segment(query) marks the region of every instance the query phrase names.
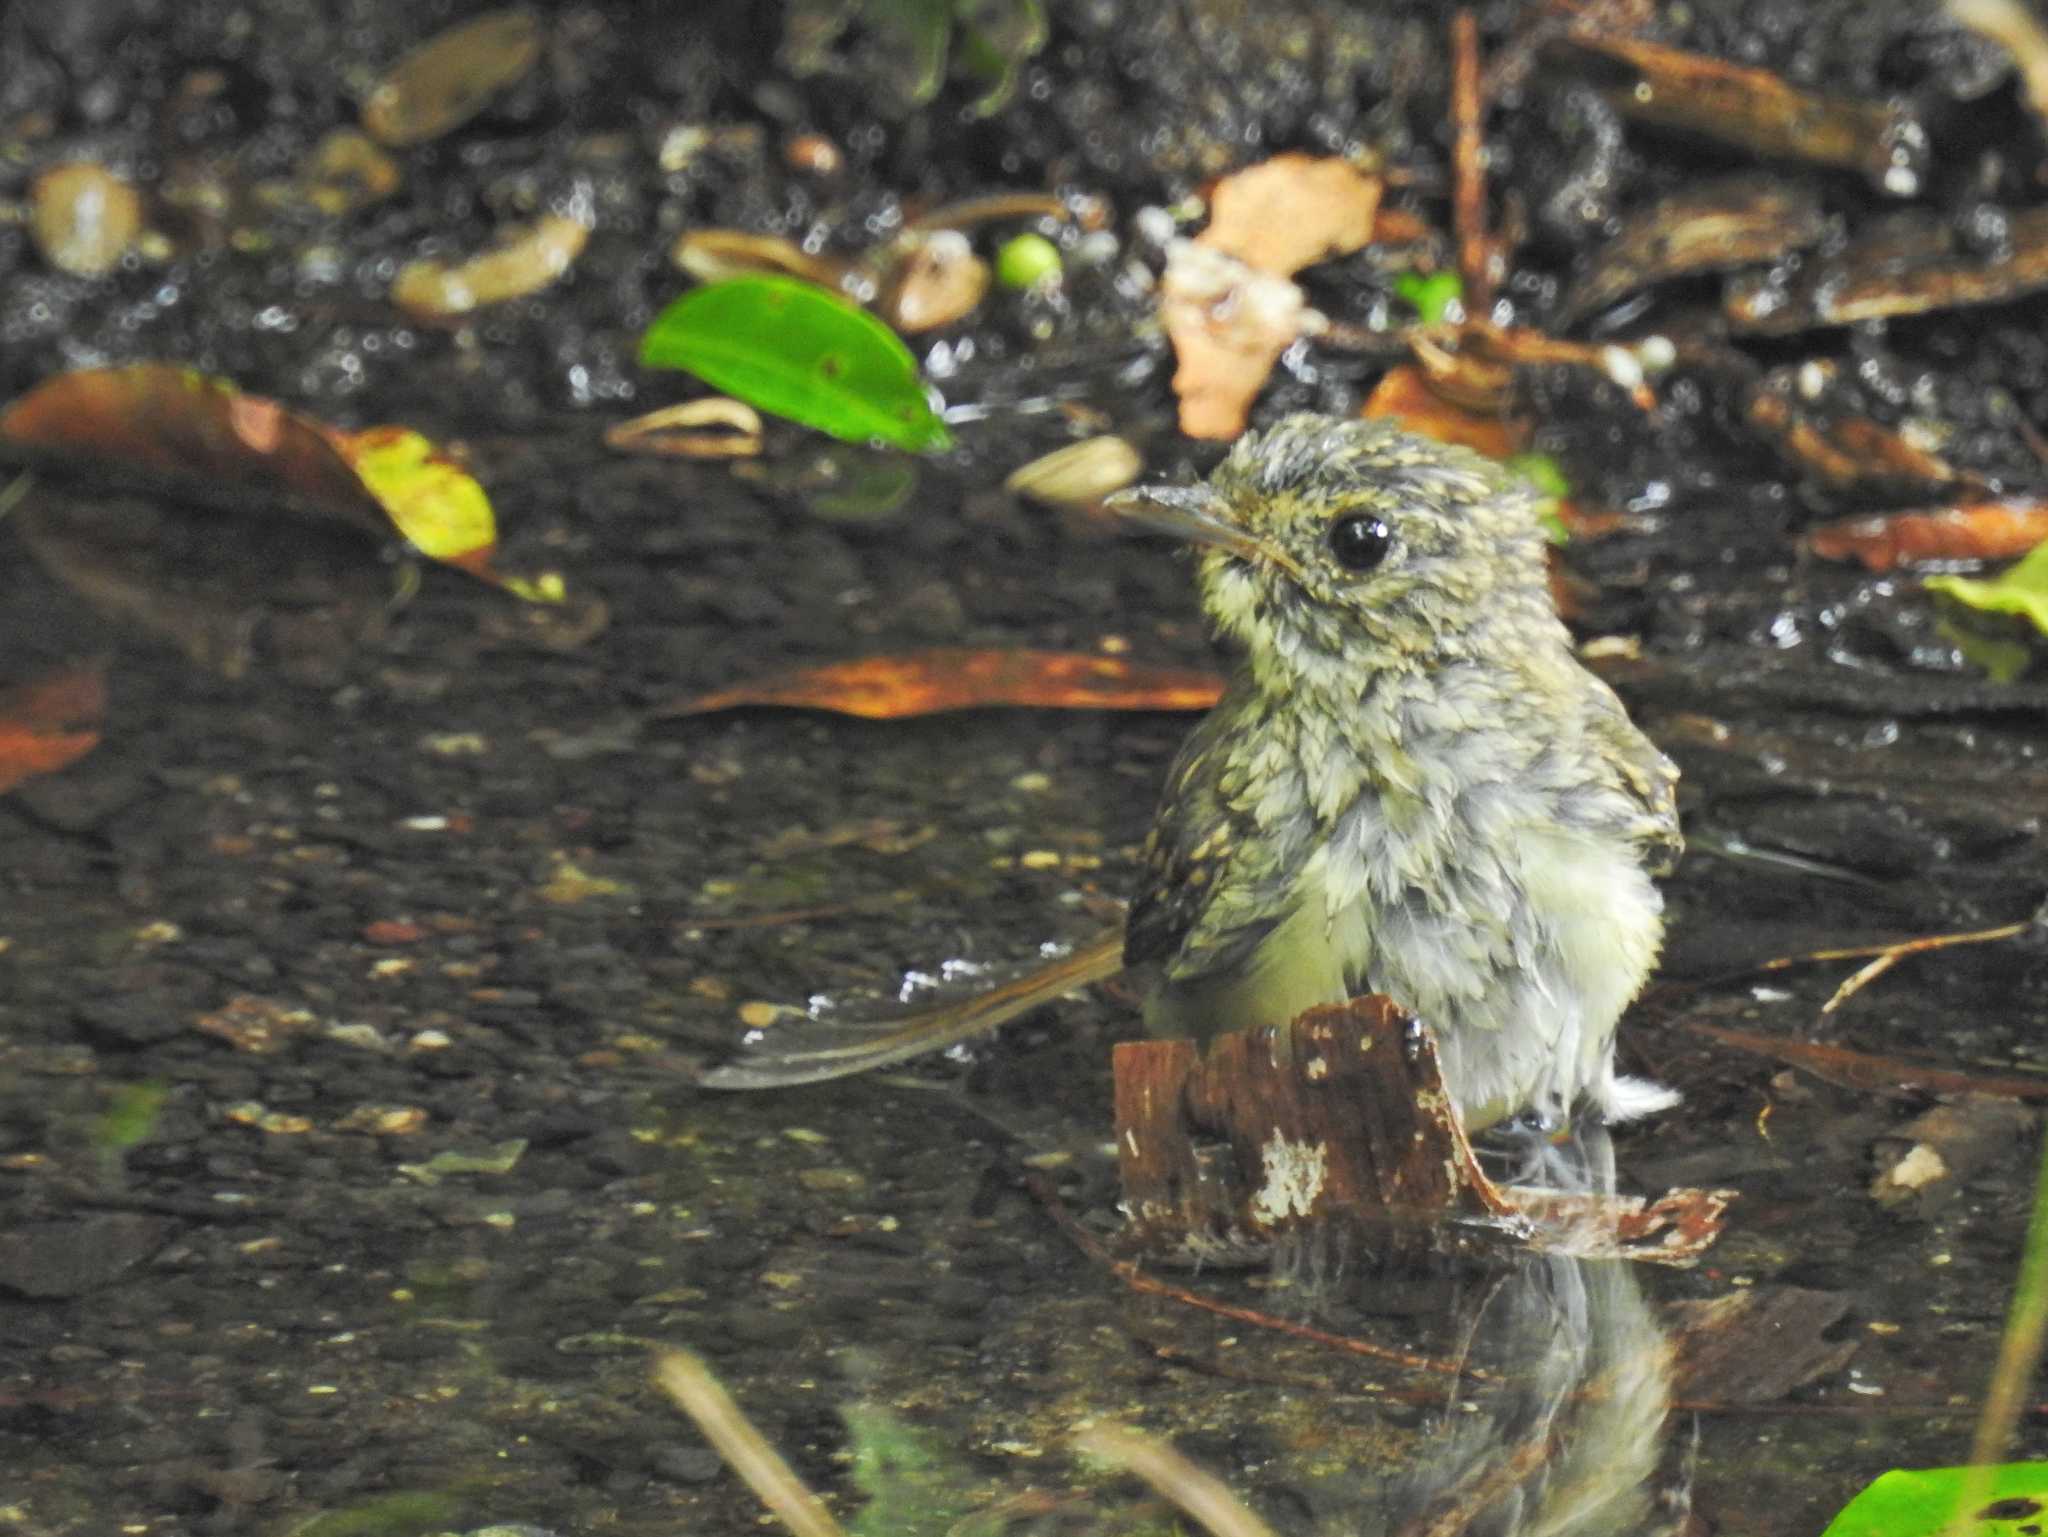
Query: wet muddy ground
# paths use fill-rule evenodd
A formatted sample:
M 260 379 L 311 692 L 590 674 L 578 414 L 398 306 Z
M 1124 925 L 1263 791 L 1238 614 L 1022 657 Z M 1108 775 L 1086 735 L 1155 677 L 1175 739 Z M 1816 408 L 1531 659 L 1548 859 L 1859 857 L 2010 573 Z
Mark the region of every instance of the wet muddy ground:
M 254 592 L 251 667 L 238 679 L 194 666 L 176 647 L 108 626 L 10 547 L 0 576 L 0 657 L 15 678 L 37 663 L 113 647 L 102 747 L 0 800 L 0 1529 L 24 1534 L 449 1532 L 524 1522 L 556 1533 L 757 1531 L 754 1500 L 650 1383 L 649 1347 L 701 1352 L 768 1436 L 845 1515 L 884 1437 L 847 1406 L 880 1405 L 920 1437 L 949 1527 L 961 1513 L 1045 1530 L 1152 1525 L 1135 1486 L 1077 1462 L 1066 1438 L 1092 1417 L 1171 1436 L 1284 1531 L 1371 1529 L 1390 1480 L 1436 1445 L 1440 1381 L 1135 1294 L 1066 1234 L 1026 1183 L 1034 1166 L 1090 1232 L 1113 1234 L 1109 1044 L 1136 1031 L 1133 999 L 1076 998 L 956 1061 L 762 1097 L 701 1093 L 688 1070 L 774 1006 L 895 995 L 908 973 L 1021 958 L 1111 922 L 1161 776 L 1189 721 L 1166 714 L 976 712 L 870 724 L 796 711 L 671 718 L 678 698 L 785 665 L 939 644 L 1114 649 L 1135 659 L 1210 658 L 1181 559 L 999 491 L 1015 464 L 1064 438 L 1035 381 L 1050 376 L 1147 442 L 1150 472 L 1171 475 L 1203 457 L 1160 425 L 1171 416 L 1162 356 L 1115 323 L 1126 300 L 1103 288 L 1036 342 L 1020 314 L 986 323 L 985 352 L 1046 350 L 1029 386 L 992 364 L 947 387 L 999 402 L 901 509 L 857 518 L 717 464 L 633 460 L 606 451 L 602 429 L 652 390 L 627 361 L 648 307 L 681 281 L 646 239 L 665 196 L 760 213 L 752 174 L 666 194 L 637 151 L 577 171 L 588 137 L 543 93 L 414 173 L 433 189 L 341 239 L 349 276 L 337 285 L 304 274 L 310 241 L 58 278 L 6 230 L 10 394 L 67 364 L 168 354 L 351 421 L 396 420 L 459 442 L 488 483 L 512 559 L 551 565 L 606 622 L 538 618 L 502 593 L 430 571 L 413 600 L 346 638 L 318 616 L 350 584 L 387 580 L 372 549 L 239 518 L 163 531 L 148 509 L 106 499 L 155 560 L 204 556 L 184 602 Z M 1564 373 L 1538 380 L 1554 447 L 1602 501 L 1648 507 L 1617 534 L 1566 551 L 1588 588 L 1587 633 L 1633 633 L 1640 658 L 1608 664 L 1640 721 L 1681 762 L 1692 851 L 1670 886 L 1673 943 L 1663 976 L 1624 1034 L 1634 1065 L 1687 1101 L 1617 1145 L 1625 1187 L 1739 1192 L 1726 1235 L 1698 1268 L 1640 1277 L 1653 1308 L 1789 1286 L 1834 1297 L 1787 1336 L 1751 1341 L 1750 1363 L 1809 1353 L 1813 1373 L 1731 1404 L 1725 1383 L 1671 1414 L 1662 1486 L 1690 1486 L 1695 1531 L 1815 1533 L 1855 1489 L 1888 1467 L 1961 1461 L 2009 1294 L 2030 1196 L 2031 1122 L 1986 1111 L 1974 1163 L 1904 1204 L 1868 1192 L 1934 1099 L 1915 1064 L 1991 1078 L 2041 1071 L 2048 975 L 2037 936 L 1905 960 L 1830 1015 L 1819 1008 L 1857 961 L 1767 973 L 1772 955 L 2027 920 L 2048 890 L 2040 684 L 1981 682 L 1908 578 L 1879 579 L 1799 553 L 1791 534 L 1812 513 L 1779 466 L 1731 471 L 1726 432 L 1706 413 L 1629 427 Z M 395 253 L 411 254 L 434 218 L 473 230 L 506 165 L 594 176 L 603 224 L 572 291 L 480 322 L 470 334 L 412 327 L 382 304 Z M 1358 1261 L 1324 1282 L 1315 1316 L 1333 1329 L 1450 1353 L 1488 1280 L 1450 1266 L 1417 1281 Z M 52 34 L 20 57 L 50 68 L 99 60 L 61 87 L 17 75 L 9 111 L 171 79 L 241 35 L 204 6 L 126 54 L 106 37 Z M 1176 183 L 1110 163 L 1104 140 L 1060 158 L 1057 128 L 1091 124 L 1084 71 L 1073 96 L 976 129 L 930 178 Z M 362 35 L 318 35 L 246 54 L 219 143 L 281 145 L 275 79 L 318 80 L 323 39 L 367 72 L 421 34 L 366 7 Z M 2039 310 L 1999 310 L 1966 345 L 1927 322 L 1855 345 L 1961 380 L 1991 357 L 2026 360 Z M 565 11 L 548 91 L 591 90 L 568 65 L 633 57 L 639 12 Z M 1846 1082 L 1699 1035 L 1692 1025 L 1824 1043 L 1891 1059 L 1882 1082 Z M 634 66 L 666 83 L 666 119 L 732 109 L 736 66 Z M 1267 402 L 1343 406 L 1355 360 L 1284 382 Z M 1214 1296 L 1298 1316 L 1273 1277 L 1183 1278 Z M 1095 57 L 1093 13 L 1064 14 L 1044 68 Z M 915 161 L 913 130 L 890 128 L 860 170 L 881 180 Z M 2014 460 L 1988 427 L 1958 452 L 1981 466 Z M 797 429 L 771 429 L 768 462 L 817 452 Z M 750 111 L 779 131 L 786 99 L 760 87 Z M 1705 368 L 1686 385 L 1710 400 L 1724 376 Z

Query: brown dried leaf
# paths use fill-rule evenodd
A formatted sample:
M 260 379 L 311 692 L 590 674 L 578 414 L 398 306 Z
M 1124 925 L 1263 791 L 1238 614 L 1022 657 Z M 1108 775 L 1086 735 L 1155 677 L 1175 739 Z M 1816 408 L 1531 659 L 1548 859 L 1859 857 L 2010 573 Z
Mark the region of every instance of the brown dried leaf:
M 2031 1140 L 2041 1120 L 2038 1113 L 2004 1097 L 1967 1094 L 1936 1105 L 1879 1142 L 1876 1151 L 1880 1171 L 1871 1183 L 1870 1194 L 1880 1205 L 1928 1216 L 1989 1164 L 2014 1153 Z
M 934 650 L 827 664 L 757 679 L 659 708 L 657 716 L 686 716 L 751 706 L 820 709 L 872 719 L 901 719 L 954 710 L 1002 707 L 1187 711 L 1206 710 L 1221 694 L 1222 678 L 1203 669 L 1141 665 L 1101 655 L 1021 649 L 986 650 L 939 648 Z
M 1894 196 L 1909 197 L 1920 192 L 1929 156 L 1926 129 L 1903 102 L 1869 102 L 1802 90 L 1775 73 L 1633 37 L 1589 30 L 1568 33 L 1563 42 L 1582 53 L 1605 59 L 1616 81 L 1604 94 L 1624 117 L 1732 144 L 1765 158 L 1798 160 L 1862 172 L 1873 185 Z
M 1831 1341 L 1822 1336 L 1848 1312 L 1849 1300 L 1846 1295 L 1788 1286 L 1762 1286 L 1706 1300 L 1676 1302 L 1667 1309 L 1667 1318 L 1675 1327 L 1677 1399 L 1721 1405 L 1773 1403 L 1799 1387 L 1840 1370 L 1858 1348 L 1858 1339 Z
M 758 411 L 743 402 L 722 396 L 705 397 L 656 410 L 608 427 L 603 437 L 607 447 L 624 452 L 693 458 L 752 458 L 762 453 L 763 423 Z
M 1530 433 L 1528 422 L 1456 403 L 1436 391 L 1422 369 L 1406 363 L 1389 370 L 1376 385 L 1361 411 L 1362 417 L 1390 419 L 1406 429 L 1442 442 L 1468 447 L 1493 458 L 1504 459 L 1526 448 Z
M 2010 498 L 1972 503 L 1951 508 L 1858 517 L 1823 525 L 1808 532 L 1807 543 L 1814 553 L 1826 559 L 1858 559 L 1871 571 L 1886 572 L 1901 564 L 1934 561 L 2003 559 L 2023 554 L 2048 539 L 2048 501 L 2036 498 Z
M 1382 183 L 1343 160 L 1289 152 L 1221 178 L 1210 195 L 1210 222 L 1195 243 L 1235 257 L 1254 269 L 1287 277 L 1307 266 L 1361 249 L 1372 240 Z
M 377 141 L 389 147 L 407 147 L 436 139 L 475 117 L 498 94 L 523 78 L 539 60 L 544 39 L 540 22 L 534 13 L 521 7 L 484 13 L 440 32 L 405 55 L 368 94 L 361 111 L 362 126 Z
M 191 482 L 216 482 L 289 497 L 378 537 L 389 533 L 374 503 L 325 431 L 270 399 L 243 394 L 228 382 L 171 365 L 141 364 L 76 371 L 46 380 L 0 412 L 0 437 L 31 447 L 112 462 Z
M 1262 273 L 1223 253 L 1191 242 L 1179 242 L 1172 248 L 1160 290 L 1160 315 L 1179 362 L 1172 385 L 1180 401 L 1179 422 L 1182 432 L 1191 437 L 1229 441 L 1244 432 L 1251 403 L 1279 357 L 1300 333 L 1306 303 L 1300 289 L 1287 279 Z
M 107 700 L 103 659 L 70 664 L 0 691 L 0 795 L 30 779 L 55 772 L 86 755 L 98 745 Z
M 417 320 L 443 323 L 462 319 L 478 308 L 532 295 L 556 282 L 572 267 L 588 242 L 592 222 L 581 210 L 549 214 L 503 230 L 490 247 L 461 262 L 450 264 L 429 258 L 407 264 L 395 277 L 391 291 L 392 301 Z

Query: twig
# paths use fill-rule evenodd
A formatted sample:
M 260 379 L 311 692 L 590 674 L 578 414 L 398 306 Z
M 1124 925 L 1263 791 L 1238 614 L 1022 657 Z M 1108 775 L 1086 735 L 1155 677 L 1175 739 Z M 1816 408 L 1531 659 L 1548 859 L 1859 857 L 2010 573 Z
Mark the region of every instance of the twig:
M 2036 117 L 2048 123 L 2048 33 L 2028 8 L 2014 0 L 1948 0 L 1947 8 L 1953 20 L 2004 47 L 2012 57 L 2021 74 L 2027 100 Z
M 657 1357 L 655 1381 L 692 1420 L 710 1443 L 775 1516 L 800 1537 L 845 1537 L 844 1531 L 821 1502 L 758 1431 L 696 1355 L 672 1349 Z
M 1216 1537 L 1277 1537 L 1271 1528 L 1237 1499 L 1225 1484 L 1164 1443 L 1120 1427 L 1102 1425 L 1078 1432 L 1073 1439 L 1081 1451 L 1140 1478 L 1159 1494 Z
M 1453 224 L 1467 318 L 1484 317 L 1490 310 L 1495 278 L 1495 250 L 1486 228 L 1486 195 L 1479 48 L 1477 19 L 1470 10 L 1461 9 L 1452 16 L 1450 106 L 1453 123 Z
M 1820 1012 L 1824 1015 L 1831 1014 L 1857 992 L 1895 966 L 1901 958 L 1901 952 L 1891 951 L 1881 955 L 1861 968 L 1842 983 L 1822 1006 Z
M 2016 937 L 2029 927 L 2028 922 L 2017 922 L 1985 930 L 1917 937 L 1910 939 L 1815 951 L 1767 960 L 1759 964 L 1756 969 L 1769 971 L 1780 970 L 1803 964 L 1897 954 L 1905 955 L 1962 944 L 1991 942 Z
M 1805 955 L 1775 958 L 1763 963 L 1760 970 L 1778 970 L 1805 963 L 1873 957 L 1869 963 L 1844 981 L 1822 1007 L 1821 1014 L 1832 1014 L 1852 996 L 1908 956 L 1958 945 L 1995 942 L 2016 937 L 2031 927 L 2027 921 L 1977 931 L 1926 936 L 1874 945 L 1811 952 Z

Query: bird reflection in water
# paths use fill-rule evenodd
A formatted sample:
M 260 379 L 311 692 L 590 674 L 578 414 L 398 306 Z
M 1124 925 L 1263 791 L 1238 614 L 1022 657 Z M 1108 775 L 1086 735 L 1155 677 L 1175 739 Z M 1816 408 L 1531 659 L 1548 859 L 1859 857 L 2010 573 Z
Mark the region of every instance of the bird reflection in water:
M 1631 1262 L 1532 1251 L 1515 1257 L 1474 1292 L 1465 1361 L 1487 1375 L 1458 1389 L 1417 1458 L 1376 1492 L 1365 1531 L 1406 1537 L 1648 1537 L 1685 1530 L 1689 1514 L 1691 1436 L 1672 1432 L 1672 1345 L 1651 1313 Z M 1616 1182 L 1606 1130 L 1592 1125 L 1543 1148 L 1530 1175 L 1552 1188 L 1612 1196 Z

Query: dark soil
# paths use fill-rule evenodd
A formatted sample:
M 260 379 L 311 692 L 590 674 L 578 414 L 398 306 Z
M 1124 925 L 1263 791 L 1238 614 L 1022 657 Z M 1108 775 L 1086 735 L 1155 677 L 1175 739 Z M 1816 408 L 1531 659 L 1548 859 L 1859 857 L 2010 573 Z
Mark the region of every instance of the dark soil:
M 1060 4 L 1009 108 L 977 119 L 968 81 L 895 118 L 853 34 L 833 75 L 780 69 L 775 8 L 627 5 L 549 10 L 543 64 L 472 124 L 400 155 L 406 183 L 390 204 L 344 219 L 257 212 L 250 188 L 287 171 L 449 7 L 94 3 L 0 11 L 0 199 L 61 158 L 91 157 L 149 187 L 168 247 L 95 279 L 52 273 L 18 226 L 0 224 L 0 395 L 67 368 L 154 357 L 195 365 L 339 422 L 401 421 L 465 449 L 497 506 L 510 566 L 561 569 L 578 602 L 560 619 L 441 569 L 401 608 L 372 543 L 60 483 L 185 581 L 161 606 L 247 614 L 248 669 L 226 678 L 161 636 L 118 629 L 0 532 L 0 685 L 106 650 L 112 698 L 99 750 L 0 799 L 0 1526 L 24 1534 L 430 1532 L 522 1523 L 562 1533 L 751 1533 L 759 1507 L 649 1380 L 651 1344 L 699 1351 L 805 1479 L 854 1512 L 848 1403 L 880 1404 L 927 1437 L 956 1513 L 1036 1490 L 1007 1517 L 1044 1528 L 1157 1519 L 1065 1445 L 1083 1419 L 1122 1420 L 1168 1435 L 1286 1532 L 1360 1528 L 1433 1440 L 1442 1385 L 1134 1294 L 1077 1248 L 1021 1176 L 1033 1162 L 1094 1232 L 1116 1226 L 1107 1051 L 1137 1028 L 1132 999 L 1108 988 L 915 1073 L 752 1097 L 702 1094 L 689 1073 L 771 1005 L 895 996 L 907 973 L 1022 959 L 1109 922 L 1185 721 L 1172 715 L 979 712 L 889 725 L 773 710 L 675 720 L 664 703 L 784 665 L 941 644 L 1103 649 L 1182 664 L 1210 657 L 1181 562 L 1006 496 L 1003 474 L 1074 435 L 1063 401 L 1145 441 L 1157 476 L 1213 457 L 1168 432 L 1170 368 L 1123 263 L 1153 257 L 1130 218 L 1270 149 L 1372 143 L 1417 175 L 1402 201 L 1444 222 L 1443 39 L 1432 8 L 1345 13 Z M 1584 500 L 1637 515 L 1564 559 L 1590 587 L 1584 629 L 1642 637 L 1615 680 L 1685 770 L 1687 836 L 1665 976 L 1635 1013 L 1625 1052 L 1687 1102 L 1618 1143 L 1625 1184 L 1737 1189 L 1730 1230 L 1700 1268 L 1640 1278 L 1655 1303 L 1787 1285 L 1838 1294 L 1853 1358 L 1758 1405 L 1705 1404 L 1691 1498 L 1701 1531 L 1808 1534 L 1885 1468 L 1963 1461 L 2031 1204 L 2029 1138 L 2009 1124 L 1954 1181 L 1899 1208 L 1868 1195 L 1879 1149 L 1930 1104 L 1912 1063 L 1989 1076 L 2039 1074 L 2048 994 L 2040 937 L 1910 958 L 1823 1016 L 1851 961 L 1756 973 L 1769 956 L 2028 919 L 2048 891 L 2042 686 L 1983 683 L 1910 577 L 1873 578 L 1801 553 L 1813 518 L 1903 498 L 1819 492 L 1743 432 L 1735 397 L 1769 370 L 1823 356 L 1871 419 L 1937 416 L 1953 462 L 2006 490 L 2044 479 L 2018 424 L 2048 424 L 2040 301 L 1988 308 L 1689 353 L 1647 420 L 1581 371 L 1535 371 L 1523 392 Z M 693 388 L 633 366 L 638 330 L 681 285 L 666 248 L 682 224 L 746 226 L 851 249 L 903 211 L 995 186 L 1102 195 L 1121 246 L 1052 301 L 1003 294 L 952 332 L 951 402 L 989 407 L 901 509 L 860 521 L 820 514 L 793 481 L 821 454 L 850 474 L 860 455 L 772 426 L 762 474 L 608 453 L 605 426 Z M 1918 202 L 1945 219 L 2032 195 L 2041 139 L 1994 60 L 1912 8 L 1718 5 L 1666 39 L 1927 112 L 1940 171 Z M 1502 86 L 1498 178 L 1535 208 L 1605 153 L 1599 200 L 1630 207 L 1742 156 L 1610 124 L 1545 68 Z M 571 279 L 456 328 L 421 327 L 387 301 L 396 267 L 573 194 L 598 215 Z M 1360 1262 L 1321 1284 L 1320 1317 L 1389 1343 L 1450 1352 L 1484 1280 L 1445 1270 L 1419 1285 Z M 1504 293 L 1538 324 L 1603 223 L 1536 219 Z M 1835 1082 L 1689 1034 L 1693 1021 L 1895 1058 L 1886 1082 Z M 1259 411 L 1355 408 L 1381 365 L 1336 352 L 1293 359 Z M 1388 275 L 1363 256 L 1310 275 L 1316 302 L 1360 324 L 1387 305 Z M 1785 166 L 1859 228 L 1891 206 L 1849 175 Z M 825 184 L 783 166 L 779 145 L 804 130 L 833 137 L 849 167 Z M 755 137 L 663 171 L 669 130 L 739 124 Z M 1203 1274 L 1190 1283 L 1238 1303 L 1302 1311 L 1275 1279 Z M 1622 329 L 1678 328 L 1701 295 L 1682 283 Z M 173 172 L 223 188 L 225 201 L 172 202 Z M 2048 1457 L 2032 1419 L 2013 1455 Z

